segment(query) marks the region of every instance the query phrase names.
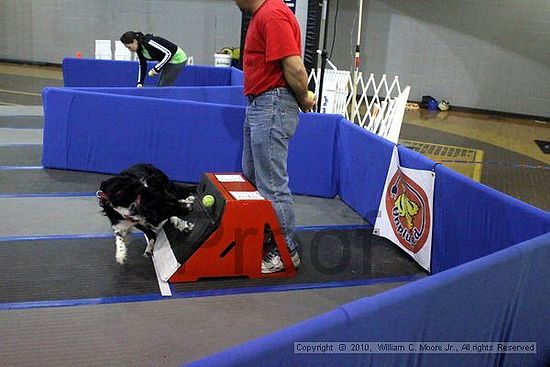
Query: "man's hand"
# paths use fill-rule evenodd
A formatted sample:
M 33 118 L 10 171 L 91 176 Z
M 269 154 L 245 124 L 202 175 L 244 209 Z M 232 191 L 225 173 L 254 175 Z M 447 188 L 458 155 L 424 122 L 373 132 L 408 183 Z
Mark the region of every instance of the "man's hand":
M 302 98 L 298 100 L 298 105 L 299 103 L 300 109 L 304 112 L 310 112 L 315 107 L 316 103 L 316 99 L 315 94 L 311 92 L 311 93 L 308 92 L 305 96 L 305 98 Z
M 152 77 L 156 76 L 158 74 L 157 72 L 154 68 L 152 69 L 148 72 L 148 74 L 151 78 Z

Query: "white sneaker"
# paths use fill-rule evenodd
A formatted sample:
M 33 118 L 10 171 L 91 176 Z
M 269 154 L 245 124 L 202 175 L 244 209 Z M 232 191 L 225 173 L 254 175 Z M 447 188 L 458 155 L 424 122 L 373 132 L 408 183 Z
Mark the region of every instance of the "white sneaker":
M 284 265 L 281 258 L 279 254 L 273 252 L 269 252 L 262 260 L 262 265 L 261 272 L 264 274 L 268 274 L 278 272 L 284 270 Z M 297 251 L 291 255 L 291 258 L 294 268 L 298 268 L 301 263 L 300 258 Z

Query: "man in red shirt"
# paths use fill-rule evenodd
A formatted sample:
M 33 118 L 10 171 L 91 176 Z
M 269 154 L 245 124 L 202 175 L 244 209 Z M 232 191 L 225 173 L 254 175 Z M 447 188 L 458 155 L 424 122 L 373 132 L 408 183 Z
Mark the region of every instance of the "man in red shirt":
M 288 187 L 288 173 L 287 168 L 288 144 L 297 127 L 299 109 L 307 113 L 314 105 L 316 101 L 308 96 L 307 77 L 301 56 L 301 37 L 299 25 L 294 15 L 282 0 L 234 0 L 242 12 L 250 12 L 252 16 L 247 32 L 244 50 L 244 93 L 249 99 L 244 126 L 244 142 L 242 162 L 244 175 L 254 183 L 261 194 L 272 202 L 282 228 L 295 268 L 300 265 L 297 245 L 294 237 L 295 217 L 292 196 Z M 277 250 L 273 248 L 262 260 L 262 273 L 271 273 L 283 270 L 284 266 Z

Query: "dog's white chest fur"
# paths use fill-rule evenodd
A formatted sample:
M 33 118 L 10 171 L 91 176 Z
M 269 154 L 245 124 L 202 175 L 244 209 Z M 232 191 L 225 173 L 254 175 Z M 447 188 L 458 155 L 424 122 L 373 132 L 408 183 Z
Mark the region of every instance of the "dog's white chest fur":
M 138 223 L 144 224 L 146 222 L 144 217 L 133 213 L 133 209 L 132 207 L 128 208 L 124 207 L 114 207 L 113 209 L 118 213 L 125 219 L 133 222 Z

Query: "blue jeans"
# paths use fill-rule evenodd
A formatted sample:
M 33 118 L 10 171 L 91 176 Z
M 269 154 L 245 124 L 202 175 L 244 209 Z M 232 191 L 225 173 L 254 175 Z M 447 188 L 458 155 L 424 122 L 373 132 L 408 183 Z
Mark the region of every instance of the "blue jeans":
M 295 250 L 297 245 L 294 239 L 295 225 L 295 215 L 292 196 L 288 186 L 289 179 L 287 169 L 288 148 L 290 138 L 294 135 L 298 122 L 298 116 L 299 108 L 295 98 L 287 88 L 276 88 L 260 95 L 250 101 L 246 111 L 246 117 L 244 125 L 244 143 L 242 160 L 243 172 L 248 179 L 254 184 L 262 195 L 271 201 L 283 231 L 288 247 L 291 252 Z

